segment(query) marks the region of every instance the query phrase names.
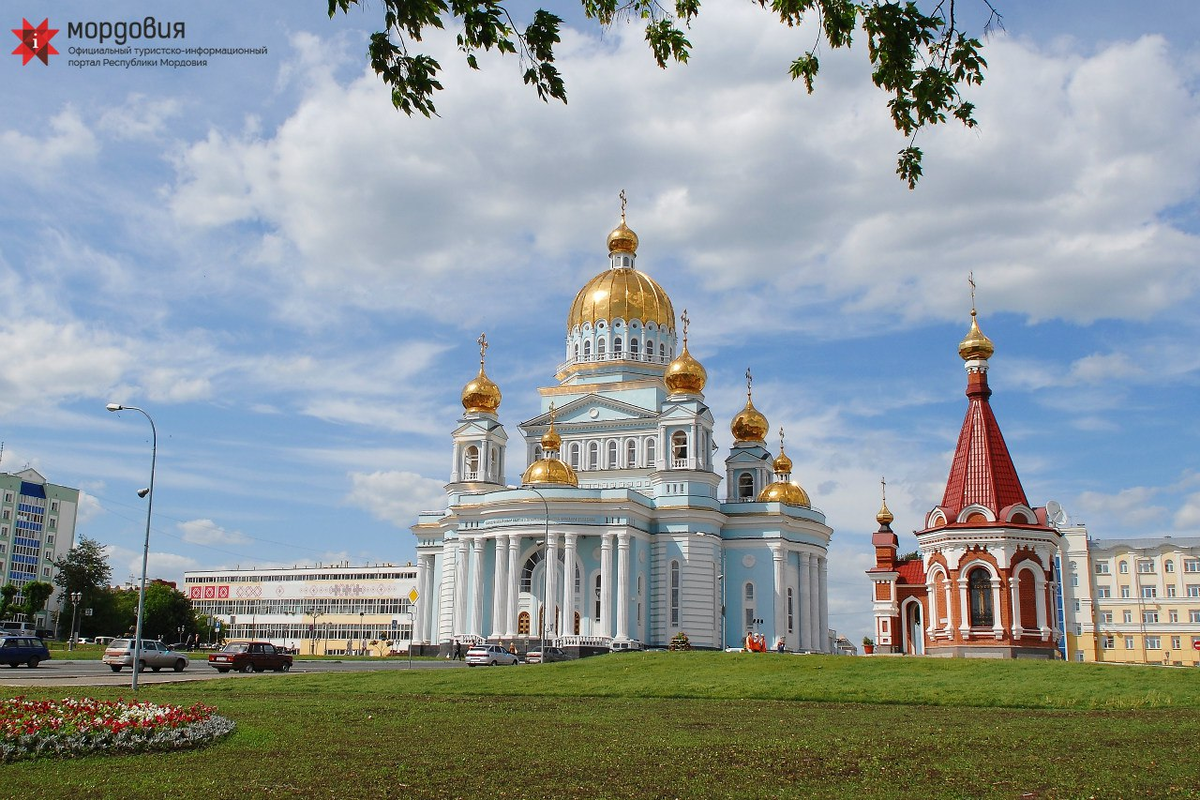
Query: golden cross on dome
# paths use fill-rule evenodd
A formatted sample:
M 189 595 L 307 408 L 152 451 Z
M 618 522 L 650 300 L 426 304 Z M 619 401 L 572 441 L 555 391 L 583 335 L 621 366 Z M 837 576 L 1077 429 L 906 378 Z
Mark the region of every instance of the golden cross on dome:
M 971 310 L 972 316 L 976 316 L 976 308 L 975 297 L 976 285 L 973 278 L 973 271 L 969 272 L 968 281 L 970 286 L 971 300 Z
M 686 347 L 690 319 L 685 308 L 682 313 L 681 318 L 683 325 L 683 332 L 684 344 Z
M 780 451 L 782 455 L 784 451 L 784 439 L 785 441 L 784 432 L 784 428 L 781 426 L 779 430 L 780 442 Z
M 621 213 L 622 221 L 626 220 L 625 219 L 626 213 L 626 204 L 627 200 L 625 190 L 623 189 L 619 192 L 619 196 L 621 203 Z
M 486 351 L 489 345 L 486 339 L 486 333 L 481 333 L 477 341 L 480 347 L 480 362 L 482 367 L 484 363 Z
M 555 417 L 555 406 L 553 401 L 551 401 L 548 411 L 550 416 L 550 423 L 552 427 Z
M 747 368 L 745 373 L 747 390 L 748 401 L 751 395 L 752 380 L 752 376 L 750 368 Z
M 885 478 L 881 477 L 881 489 L 882 497 L 885 504 L 886 502 L 886 482 Z

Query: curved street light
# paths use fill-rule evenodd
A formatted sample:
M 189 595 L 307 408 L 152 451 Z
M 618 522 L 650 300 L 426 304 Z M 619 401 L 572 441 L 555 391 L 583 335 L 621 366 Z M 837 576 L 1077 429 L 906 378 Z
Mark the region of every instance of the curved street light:
M 157 443 L 156 427 L 150 415 L 141 408 L 113 403 L 109 403 L 106 407 L 109 412 L 117 412 L 125 410 L 136 411 L 144 415 L 150 424 L 152 433 L 152 456 L 149 487 L 144 490 L 139 490 L 138 495 L 147 498 L 147 513 L 141 575 L 136 622 L 131 690 L 135 692 L 138 687 L 139 667 L 141 660 L 141 647 L 143 631 L 143 620 L 147 575 L 148 553 L 151 526 Z

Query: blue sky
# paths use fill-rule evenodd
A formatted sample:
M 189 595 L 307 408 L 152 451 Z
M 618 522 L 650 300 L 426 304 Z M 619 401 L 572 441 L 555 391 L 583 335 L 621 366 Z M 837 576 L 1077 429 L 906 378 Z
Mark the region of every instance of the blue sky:
M 987 41 L 988 80 L 971 94 L 981 126 L 923 132 L 926 178 L 910 193 L 892 174 L 902 139 L 888 124 L 884 96 L 870 85 L 862 49 L 824 54 L 814 96 L 786 78 L 787 64 L 811 42 L 811 31 L 783 29 L 753 3 L 706 6 L 692 31 L 692 63 L 659 71 L 634 27 L 568 29 L 559 53 L 571 103 L 544 105 L 521 82 L 517 59 L 483 58 L 483 72 L 467 71 L 447 35 L 426 40 L 445 68 L 436 120 L 396 113 L 363 56 L 374 10 L 327 19 L 324 2 L 32 2 L 7 4 L 10 29 L 49 16 L 61 54 L 47 66 L 6 54 L 0 64 L 0 181 L 0 434 L 5 472 L 33 466 L 51 480 L 86 492 L 78 531 L 110 545 L 116 579 L 139 571 L 150 432 L 141 415 L 105 413 L 108 401 L 146 407 L 159 427 L 159 453 L 150 572 L 177 581 L 188 568 L 409 561 L 416 511 L 439 506 L 462 385 L 474 375 L 478 332 L 491 340 L 488 371 L 505 392 L 500 414 L 511 435 L 537 410 L 536 386 L 551 384 L 574 292 L 607 264 L 604 241 L 627 191 L 630 223 L 642 239 L 638 262 L 692 318 L 691 349 L 711 375 L 706 393 L 725 449 L 748 365 L 756 373 L 755 402 L 786 435 L 797 478 L 836 530 L 831 559 L 831 623 L 856 638 L 870 629 L 866 567 L 882 475 L 899 532 L 912 531 L 940 499 L 965 405 L 963 368 L 955 350 L 969 323 L 968 272 L 974 271 L 982 329 L 993 339 L 992 402 L 1032 504 L 1056 500 L 1097 537 L 1195 534 L 1200 522 L 1199 426 L 1195 416 L 1200 173 L 1199 26 L 1189 2 L 1156 3 L 1147 11 L 1117 2 L 1000 2 L 1007 32 Z M 70 68 L 65 22 L 142 19 L 186 21 L 188 46 L 269 48 L 266 55 L 213 57 L 204 69 Z

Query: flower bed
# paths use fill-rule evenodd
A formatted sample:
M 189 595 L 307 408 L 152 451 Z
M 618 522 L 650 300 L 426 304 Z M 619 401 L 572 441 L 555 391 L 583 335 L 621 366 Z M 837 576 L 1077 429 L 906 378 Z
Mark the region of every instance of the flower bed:
M 148 702 L 103 701 L 89 698 L 41 701 L 16 698 L 0 701 L 0 763 L 40 757 L 75 757 L 99 752 L 122 753 L 170 750 L 196 747 L 230 734 L 235 726 L 232 721 L 215 714 L 215 708 L 197 704 L 187 708 L 152 704 Z

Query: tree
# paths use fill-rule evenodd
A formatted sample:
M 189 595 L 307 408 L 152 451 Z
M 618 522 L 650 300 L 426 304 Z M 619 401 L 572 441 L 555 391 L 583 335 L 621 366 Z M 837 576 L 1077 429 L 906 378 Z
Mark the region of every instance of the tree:
M 111 575 L 111 570 L 104 547 L 98 542 L 85 536 L 81 536 L 78 543 L 65 554 L 54 562 L 57 572 L 53 581 L 67 594 L 80 592 L 87 596 L 92 595 L 97 588 L 108 585 Z
M 0 588 L 0 620 L 8 615 L 10 611 L 14 609 L 13 601 L 18 594 L 20 589 L 11 583 L 8 583 Z
M 21 593 L 24 598 L 24 602 L 20 609 L 31 622 L 36 614 L 43 610 L 47 601 L 53 593 L 54 587 L 50 582 L 32 581 L 22 586 Z
M 955 0 L 855 0 L 753 0 L 790 28 L 801 24 L 807 15 L 815 15 L 820 30 L 813 47 L 794 60 L 789 69 L 792 80 L 802 80 L 809 94 L 813 91 L 823 44 L 832 49 L 849 48 L 858 29 L 865 33 L 873 83 L 891 95 L 888 104 L 895 127 L 909 140 L 899 152 L 896 173 L 913 189 L 921 174 L 922 151 L 915 143 L 919 129 L 955 118 L 968 127 L 975 126 L 974 106 L 962 97 L 960 89 L 981 83 L 986 65 L 980 40 L 961 30 Z M 500 0 L 383 0 L 383 28 L 371 35 L 368 50 L 371 66 L 390 89 L 393 106 L 411 116 L 417 111 L 427 117 L 437 113 L 432 95 L 443 88 L 437 76 L 442 66 L 427 54 L 410 52 L 410 43 L 419 42 L 428 30 L 445 28 L 448 22 L 461 27 L 456 41 L 471 69 L 479 69 L 476 54 L 480 50 L 519 55 L 525 70 L 522 78 L 545 101 L 554 98 L 566 103 L 566 85 L 556 66 L 554 48 L 559 41 L 560 17 L 543 9 L 536 10 L 531 21 L 522 32 Z M 581 0 L 584 15 L 606 26 L 624 18 L 644 21 L 646 41 L 658 66 L 665 69 L 669 60 L 686 64 L 691 47 L 684 30 L 700 12 L 700 0 L 675 0 L 673 10 L 656 0 Z M 991 0 L 976 0 L 988 11 L 983 33 L 1003 23 Z M 328 0 L 329 17 L 358 4 L 363 0 Z
M 183 626 L 185 635 L 189 635 L 195 632 L 196 626 L 192 605 L 187 596 L 167 584 L 155 582 L 147 584 L 142 631 L 144 639 L 162 637 L 169 642 L 174 642 L 179 633 L 178 629 Z M 136 608 L 136 592 L 133 592 L 135 605 Z

